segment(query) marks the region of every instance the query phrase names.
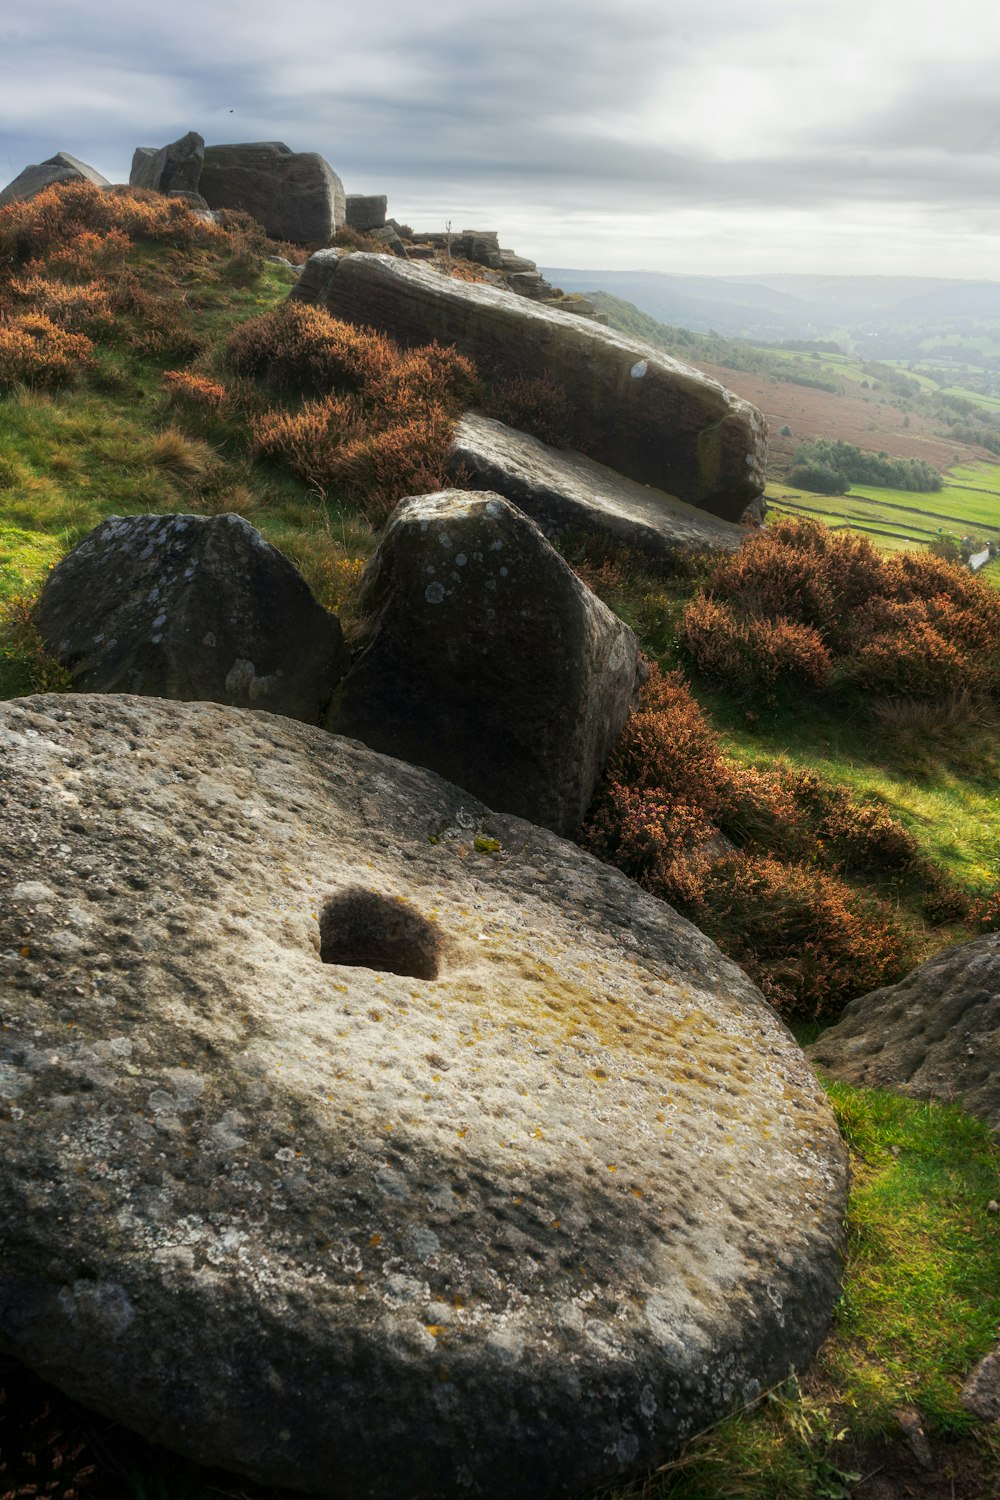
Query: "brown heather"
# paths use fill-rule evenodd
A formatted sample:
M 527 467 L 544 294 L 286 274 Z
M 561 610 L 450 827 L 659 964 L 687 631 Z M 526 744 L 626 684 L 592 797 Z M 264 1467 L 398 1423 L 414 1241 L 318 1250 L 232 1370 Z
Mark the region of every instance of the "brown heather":
M 862 537 L 799 520 L 780 522 L 752 535 L 735 555 L 721 563 L 710 575 L 704 594 L 685 608 L 679 644 L 698 670 L 737 691 L 767 694 L 778 686 L 814 690 L 827 686 L 920 699 L 936 699 L 965 690 L 997 694 L 1000 689 L 1000 597 L 966 570 L 926 554 L 881 555 Z
M 850 870 L 901 871 L 931 878 L 918 867 L 914 838 L 879 804 L 862 802 L 811 774 L 755 770 L 730 760 L 680 672 L 662 673 L 654 664 L 640 702 L 617 743 L 583 831 L 583 845 L 621 869 L 654 894 L 675 904 L 751 974 L 771 1002 L 787 1016 L 814 1019 L 834 1017 L 851 996 L 899 978 L 912 954 L 911 942 L 888 904 L 856 890 L 841 877 Z

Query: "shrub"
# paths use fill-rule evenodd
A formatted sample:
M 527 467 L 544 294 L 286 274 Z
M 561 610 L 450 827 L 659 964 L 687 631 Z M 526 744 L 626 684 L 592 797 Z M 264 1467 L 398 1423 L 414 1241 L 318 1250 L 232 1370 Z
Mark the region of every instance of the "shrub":
M 975 927 L 982 933 L 995 932 L 1000 931 L 1000 889 L 990 895 L 974 902 L 970 909 L 969 916 Z
M 656 664 L 651 664 L 638 709 L 631 714 L 608 760 L 607 781 L 636 791 L 655 792 L 662 800 L 695 808 L 709 817 L 717 805 L 721 763 L 718 736 L 693 697 L 681 672 L 662 672 Z
M 527 433 L 552 446 L 563 448 L 572 447 L 584 452 L 586 446 L 579 438 L 569 436 L 574 432 L 574 412 L 572 403 L 564 388 L 548 377 L 515 376 L 484 381 L 479 400 L 480 407 L 486 414 L 508 426 Z
M 597 856 L 613 864 L 661 899 L 689 908 L 699 900 L 705 871 L 711 862 L 710 843 L 716 831 L 701 810 L 665 796 L 662 792 L 639 790 L 610 781 L 587 824 L 581 842 Z
M 420 416 L 394 421 L 385 413 L 368 415 L 357 396 L 329 396 L 319 401 L 309 402 L 297 413 L 273 411 L 250 420 L 256 452 L 280 459 L 297 475 L 323 493 L 332 490 L 357 503 L 371 521 L 382 521 L 403 495 L 435 491 L 445 486 L 444 463 L 450 439 L 451 420 L 440 405 L 428 405 Z
M 31 312 L 18 315 L 0 322 L 0 390 L 20 383 L 32 386 L 58 386 L 72 383 L 92 364 L 93 344 L 86 335 L 67 331 L 42 313 Z
M 734 691 L 753 694 L 783 686 L 819 689 L 829 681 L 831 658 L 817 629 L 785 619 L 773 620 L 752 615 L 739 616 L 733 608 L 705 594 L 694 599 L 684 610 L 678 634 L 678 645 L 701 673 L 717 679 Z
M 49 249 L 44 256 L 28 262 L 24 267 L 25 275 L 42 274 L 48 278 L 74 283 L 90 281 L 112 271 L 122 269 L 133 246 L 130 236 L 115 228 L 109 228 L 101 232 L 87 229 L 81 230 L 62 243 Z
M 31 261 L 45 258 L 90 231 L 102 236 L 114 231 L 133 239 L 165 243 L 177 246 L 226 243 L 230 236 L 224 228 L 200 217 L 182 201 L 137 188 L 103 190 L 92 184 L 83 182 L 55 185 L 24 202 L 8 204 L 0 210 L 0 266 L 9 265 L 15 272 Z
M 986 664 L 956 645 L 926 620 L 912 621 L 908 630 L 886 630 L 863 642 L 845 664 L 844 673 L 846 680 L 865 691 L 921 698 L 940 699 L 952 691 L 984 685 L 986 678 Z
M 239 326 L 226 343 L 226 362 L 236 374 L 263 380 L 275 393 L 287 396 L 323 396 L 333 393 L 359 392 L 386 372 L 399 353 L 393 344 L 379 334 L 338 321 L 323 309 L 298 302 L 286 302 L 276 309 L 255 317 Z
M 796 797 L 790 775 L 724 761 L 720 764 L 719 801 L 716 816 L 721 830 L 740 847 L 786 857 L 818 856 L 819 848 L 810 822 Z
M 847 789 L 837 786 L 810 772 L 796 772 L 789 777 L 789 788 L 799 808 L 809 816 L 813 829 L 829 857 L 848 867 L 869 871 L 907 871 L 914 868 L 918 851 L 916 840 L 898 820 L 894 819 L 884 806 L 875 801 L 859 801 Z
M 229 394 L 224 385 L 206 376 L 190 371 L 165 371 L 161 378 L 161 384 L 169 404 L 206 411 L 212 414 L 220 414 L 226 411 L 230 402 Z
M 831 875 L 799 864 L 784 864 L 772 858 L 737 853 L 715 861 L 705 878 L 695 921 L 758 983 L 769 1002 L 786 1017 L 825 1019 L 835 1017 L 850 998 L 901 978 L 912 962 L 912 945 L 887 904 L 862 895 Z
M 396 352 L 376 376 L 366 383 L 363 392 L 366 402 L 390 412 L 395 420 L 420 421 L 430 406 L 436 406 L 453 415 L 469 404 L 476 388 L 476 373 L 471 361 L 457 354 L 453 347 L 444 347 L 436 343 Z
M 783 521 L 749 537 L 737 554 L 719 564 L 708 578 L 705 595 L 686 608 L 679 643 L 702 672 L 745 692 L 768 691 L 782 679 L 805 689 L 821 687 L 828 681 L 848 688 L 925 698 L 942 698 L 965 689 L 996 692 L 1000 679 L 1000 596 L 967 572 L 924 553 L 881 557 L 864 537 L 833 531 L 816 522 Z
M 9 289 L 11 297 L 15 303 L 27 303 L 35 311 L 43 314 L 59 326 L 72 332 L 81 332 L 93 337 L 111 332 L 115 325 L 115 311 L 111 291 L 97 282 L 72 284 L 51 280 L 42 275 L 32 274 L 12 282 Z

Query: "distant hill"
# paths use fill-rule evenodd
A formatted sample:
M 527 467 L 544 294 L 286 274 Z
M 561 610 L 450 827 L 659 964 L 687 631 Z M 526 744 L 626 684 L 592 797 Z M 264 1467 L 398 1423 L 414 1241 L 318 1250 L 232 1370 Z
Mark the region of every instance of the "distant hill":
M 662 323 L 763 342 L 836 337 L 859 352 L 874 352 L 879 358 L 921 359 L 926 347 L 957 337 L 1000 348 L 1000 282 L 908 277 L 823 276 L 780 274 L 737 278 L 648 272 L 544 267 L 545 276 L 567 291 L 588 292 L 602 291 L 632 303 Z

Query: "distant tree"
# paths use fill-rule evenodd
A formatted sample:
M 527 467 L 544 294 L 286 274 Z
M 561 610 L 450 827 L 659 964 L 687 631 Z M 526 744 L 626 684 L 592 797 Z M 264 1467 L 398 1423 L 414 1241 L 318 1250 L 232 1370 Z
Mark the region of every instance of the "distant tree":
M 787 480 L 790 485 L 797 486 L 815 493 L 827 495 L 839 495 L 847 493 L 850 487 L 849 483 L 845 475 L 830 466 L 815 462 L 796 464 L 788 473 Z
M 958 564 L 962 562 L 962 552 L 958 542 L 954 537 L 948 534 L 942 534 L 931 541 L 928 545 L 928 549 L 931 554 L 943 561 Z

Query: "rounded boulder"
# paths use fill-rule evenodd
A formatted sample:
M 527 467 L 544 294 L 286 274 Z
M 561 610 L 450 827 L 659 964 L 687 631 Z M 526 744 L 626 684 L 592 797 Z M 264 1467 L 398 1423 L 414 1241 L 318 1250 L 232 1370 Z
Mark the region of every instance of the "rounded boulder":
M 673 1453 L 687 1436 L 811 1359 L 839 1288 L 845 1158 L 829 1107 L 798 1047 L 744 975 L 674 911 L 564 840 L 515 818 L 499 816 L 435 776 L 290 720 L 217 706 L 121 697 L 51 695 L 0 704 L 0 1347 L 89 1405 L 179 1451 L 267 1482 L 351 1500 L 557 1497 L 633 1476 Z

